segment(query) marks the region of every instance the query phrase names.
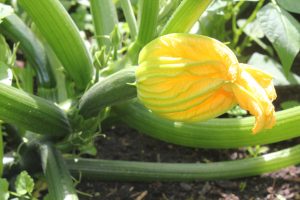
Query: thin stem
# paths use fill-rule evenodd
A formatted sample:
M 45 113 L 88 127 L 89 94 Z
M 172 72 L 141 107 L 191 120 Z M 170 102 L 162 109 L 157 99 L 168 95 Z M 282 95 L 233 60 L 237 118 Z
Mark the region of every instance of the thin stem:
M 143 162 L 121 161 L 106 160 L 86 159 L 79 158 L 77 159 L 66 159 L 67 166 L 73 174 L 81 173 L 83 177 L 102 180 L 143 181 L 181 181 L 204 180 L 227 179 L 239 178 L 243 177 L 259 175 L 260 174 L 274 171 L 286 167 L 300 163 L 300 144 L 291 148 L 289 148 L 276 152 L 253 158 L 248 158 L 239 160 L 208 163 L 159 163 Z
M 233 41 L 233 45 L 236 46 L 243 31 L 247 25 L 253 21 L 256 17 L 256 15 L 259 10 L 263 5 L 265 0 L 260 0 L 257 4 L 255 8 L 244 24 L 238 29 L 233 32 L 235 33 Z M 235 18 L 235 23 L 234 23 L 236 27 L 236 20 Z M 233 16 L 236 18 L 236 15 Z M 238 3 L 242 2 L 244 1 L 241 1 Z
M 137 24 L 136 20 L 132 7 L 130 0 L 122 0 L 120 1 L 123 12 L 124 12 L 125 18 L 129 26 L 130 32 L 133 41 L 136 38 L 137 34 Z
M 239 1 L 233 8 L 232 24 L 232 28 L 234 35 L 233 42 L 234 46 L 238 41 L 238 36 L 237 36 L 239 33 L 239 31 L 237 27 L 237 15 L 239 11 L 241 6 L 243 5 L 244 1 Z

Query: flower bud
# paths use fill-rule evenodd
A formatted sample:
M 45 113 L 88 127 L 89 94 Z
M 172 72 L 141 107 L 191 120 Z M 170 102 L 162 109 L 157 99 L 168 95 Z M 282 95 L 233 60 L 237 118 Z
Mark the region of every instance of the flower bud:
M 224 44 L 214 39 L 205 36 L 186 34 L 171 34 L 160 37 L 154 40 L 144 47 L 140 53 L 139 58 L 139 66 L 136 72 L 136 83 L 139 100 L 154 113 L 160 116 L 174 121 L 185 122 L 197 122 L 214 118 L 222 114 L 237 104 L 248 111 L 257 118 L 253 129 L 253 133 L 259 132 L 265 128 L 271 128 L 275 123 L 274 107 L 271 102 L 277 97 L 272 82 L 272 77 L 261 71 L 244 64 L 240 64 L 232 51 Z

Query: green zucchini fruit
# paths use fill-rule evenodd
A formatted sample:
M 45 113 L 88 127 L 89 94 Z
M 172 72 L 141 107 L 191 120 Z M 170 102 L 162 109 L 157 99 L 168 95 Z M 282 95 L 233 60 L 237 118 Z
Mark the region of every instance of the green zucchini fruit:
M 10 86 L 5 85 L 0 83 L 0 120 L 13 124 L 30 131 L 55 137 L 61 137 L 71 133 L 71 128 L 68 119 L 63 111 L 58 107 L 49 101 L 33 95 L 31 95 L 23 91 Z
M 115 73 L 101 80 L 88 90 L 82 97 L 79 102 L 79 112 L 84 118 L 88 118 L 97 116 L 102 109 L 108 106 L 110 106 L 129 99 L 136 97 L 136 89 L 133 84 L 135 81 L 135 70 L 131 69 L 125 69 Z

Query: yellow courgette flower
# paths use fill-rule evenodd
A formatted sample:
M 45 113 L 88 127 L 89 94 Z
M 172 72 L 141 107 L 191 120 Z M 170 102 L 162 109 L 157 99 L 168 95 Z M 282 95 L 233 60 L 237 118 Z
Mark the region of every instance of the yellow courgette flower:
M 248 65 L 239 63 L 233 52 L 224 44 L 214 39 L 204 36 L 178 33 L 163 36 L 154 40 L 144 47 L 140 53 L 139 58 L 139 66 L 136 72 L 136 84 L 138 93 L 138 97 L 143 104 L 153 112 L 164 118 L 179 122 L 197 122 L 214 118 L 222 114 L 230 109 L 237 104 L 244 109 L 249 111 L 256 119 L 252 132 L 255 133 L 267 128 L 271 128 L 275 123 L 275 112 L 272 102 L 276 97 L 276 93 L 272 81 L 272 77 L 263 71 L 254 68 Z

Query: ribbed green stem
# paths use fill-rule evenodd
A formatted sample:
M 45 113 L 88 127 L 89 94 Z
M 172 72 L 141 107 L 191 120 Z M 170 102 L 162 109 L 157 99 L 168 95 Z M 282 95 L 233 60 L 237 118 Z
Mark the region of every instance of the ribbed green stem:
M 210 4 L 213 0 L 183 0 L 180 5 L 175 11 L 161 32 L 160 35 L 165 35 L 171 33 L 173 33 L 188 32 L 206 9 Z
M 128 24 L 130 31 L 130 32 L 132 39 L 135 39 L 137 34 L 137 24 L 136 20 L 131 4 L 130 0 L 121 0 L 120 3 L 125 16 L 125 18 Z
M 135 42 L 130 48 L 128 53 L 131 59 L 133 64 L 137 64 L 138 58 L 138 54 L 142 47 L 152 40 L 156 36 L 157 32 L 157 24 L 159 9 L 159 0 L 141 0 L 140 4 L 141 6 L 141 16 L 139 24 L 139 29 L 137 39 Z
M 73 184 L 71 176 L 69 172 L 66 167 L 65 163 L 60 153 L 50 144 L 40 144 L 39 148 L 43 171 L 45 175 L 48 186 L 49 194 L 51 198 L 49 199 L 62 200 L 78 200 L 78 195 L 77 197 L 76 191 Z
M 0 25 L 0 31 L 7 37 L 11 39 L 15 42 L 20 42 L 20 47 L 24 53 L 29 62 L 36 72 L 38 81 L 40 85 L 45 88 L 52 88 L 56 86 L 56 80 L 52 69 L 49 63 L 44 49 L 41 43 L 38 39 L 33 33 L 24 23 L 17 15 L 13 14 L 3 20 L 3 21 Z
M 67 118 L 63 111 L 56 106 L 51 102 L 36 96 L 34 96 L 10 86 L 0 84 L 0 120 L 16 125 L 30 131 L 55 137 L 61 137 L 66 135 L 70 133 L 71 129 Z
M 96 37 L 99 47 L 100 50 L 102 46 L 106 46 L 108 49 L 111 45 L 111 43 L 108 37 L 111 33 L 118 22 L 118 19 L 116 11 L 114 4 L 112 0 L 92 0 L 90 1 L 91 5 L 91 10 L 93 18 L 94 28 L 95 26 Z
M 79 173 L 85 177 L 102 180 L 143 181 L 141 182 L 150 181 L 181 181 L 204 180 L 229 179 L 245 177 L 258 175 L 264 173 L 271 172 L 286 167 L 300 163 L 300 145 L 297 146 L 261 156 L 258 157 L 232 161 L 227 161 L 208 163 L 160 163 L 142 162 L 120 161 L 106 160 L 84 159 L 68 159 L 66 160 L 68 168 L 75 174 Z
M 75 24 L 70 17 L 67 12 L 58 0 L 20 0 L 18 1 L 24 9 L 30 16 L 36 25 L 43 36 L 47 41 L 61 62 L 67 73 L 74 81 L 76 83 L 76 87 L 80 90 L 84 90 L 88 84 L 91 80 L 93 75 L 93 68 L 91 58 L 87 50 L 83 41 L 80 36 L 79 31 Z
M 135 81 L 135 75 L 134 70 L 130 69 L 126 69 L 118 72 L 108 77 L 97 83 L 85 93 L 82 97 L 79 102 L 79 112 L 82 116 L 86 118 L 93 117 L 97 116 L 100 111 L 107 106 L 110 106 L 115 104 L 135 97 L 136 95 L 136 88 L 132 85 Z
M 159 10 L 159 0 L 142 0 L 142 8 L 141 6 L 142 12 L 139 27 L 138 38 L 137 36 L 137 41 L 140 45 L 144 45 L 151 41 L 155 36 L 157 32 L 157 22 Z
M 300 131 L 299 127 L 300 121 L 300 106 L 282 111 L 276 112 L 276 125 L 271 129 L 266 130 L 255 135 L 252 134 L 251 130 L 254 124 L 254 117 L 246 117 L 241 119 L 237 118 L 229 119 L 213 119 L 205 122 L 197 123 L 187 123 L 177 124 L 171 121 L 157 117 L 157 116 L 151 113 L 140 104 L 132 102 L 127 104 L 115 106 L 114 110 L 122 120 L 132 127 L 152 137 L 168 142 L 185 146 L 193 147 L 214 148 L 232 148 L 273 143 L 293 138 L 300 136 Z

